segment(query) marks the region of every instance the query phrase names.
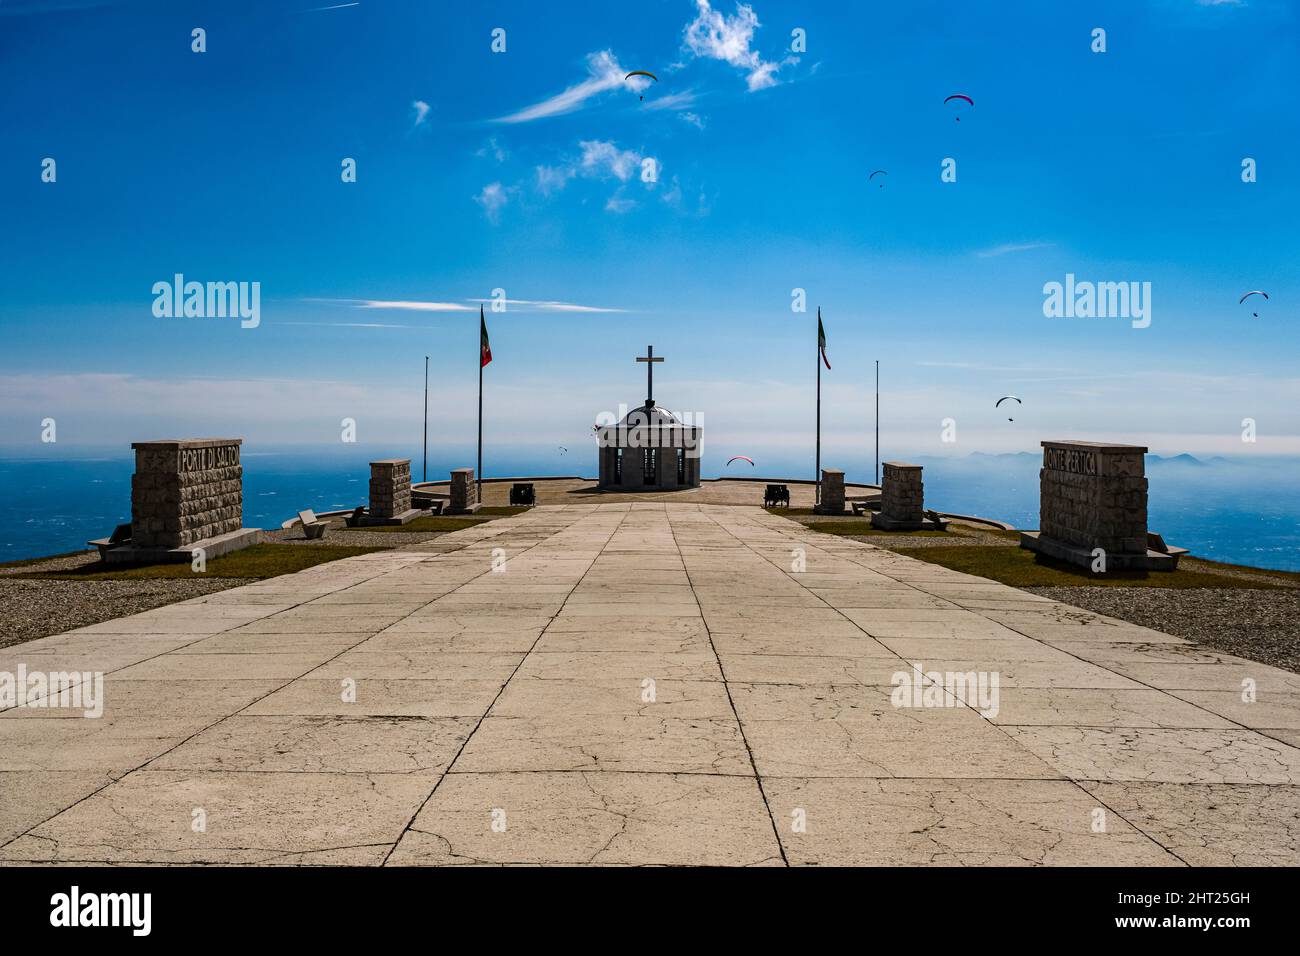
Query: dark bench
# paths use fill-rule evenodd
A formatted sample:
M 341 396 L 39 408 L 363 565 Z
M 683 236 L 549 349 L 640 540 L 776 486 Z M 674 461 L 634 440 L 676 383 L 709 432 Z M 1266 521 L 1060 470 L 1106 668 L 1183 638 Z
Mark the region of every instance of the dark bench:
M 411 501 L 413 509 L 431 511 L 433 515 L 441 515 L 448 502 L 446 498 L 437 496 L 430 492 L 413 490 Z
M 130 542 L 131 538 L 131 523 L 125 523 L 117 526 L 108 538 L 96 539 L 86 543 L 91 546 L 96 547 L 102 560 L 107 551 Z
M 513 483 L 509 497 L 509 503 L 513 506 L 531 506 L 535 505 L 535 491 L 533 483 Z
M 783 484 L 767 484 L 764 497 L 764 508 L 775 507 L 779 504 L 790 507 L 790 494 L 787 486 Z

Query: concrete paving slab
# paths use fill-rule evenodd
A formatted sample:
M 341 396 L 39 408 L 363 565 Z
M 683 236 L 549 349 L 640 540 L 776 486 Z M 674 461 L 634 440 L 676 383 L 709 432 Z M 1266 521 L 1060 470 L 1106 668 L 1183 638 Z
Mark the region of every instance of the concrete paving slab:
M 1093 831 L 1097 800 L 1071 782 L 1037 780 L 900 780 L 819 778 L 771 779 L 767 785 L 773 816 L 781 822 L 781 838 L 791 865 L 852 866 L 1181 866 L 1180 860 L 1117 814 L 1108 815 L 1104 832 Z M 873 839 L 860 839 L 868 831 Z
M 689 774 L 591 773 L 477 773 L 448 775 L 393 852 L 389 865 L 557 864 L 750 866 L 782 863 L 780 852 L 757 782 L 751 777 Z

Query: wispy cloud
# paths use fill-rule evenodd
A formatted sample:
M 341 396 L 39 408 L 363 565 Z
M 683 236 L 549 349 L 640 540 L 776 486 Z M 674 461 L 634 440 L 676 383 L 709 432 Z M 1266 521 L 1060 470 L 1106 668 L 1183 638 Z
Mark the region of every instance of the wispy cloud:
M 976 255 L 981 258 L 996 257 L 1004 255 L 1044 248 L 1051 248 L 1055 246 L 1054 242 L 1035 241 L 1033 242 L 1007 243 L 976 251 Z
M 611 51 L 606 50 L 588 55 L 588 78 L 547 99 L 512 114 L 500 118 L 495 122 L 508 123 L 521 123 L 569 113 L 584 107 L 589 100 L 601 94 L 616 89 L 623 88 L 633 91 L 640 91 L 649 81 L 644 78 L 636 77 L 625 81 L 626 72 L 616 59 Z
M 618 214 L 626 213 L 636 207 L 636 201 L 624 196 L 621 188 L 617 192 L 608 199 L 604 207 L 606 211 Z
M 682 110 L 694 105 L 699 98 L 693 89 L 670 94 L 651 100 L 644 105 L 646 110 Z
M 613 176 L 623 182 L 627 182 L 642 164 L 642 156 L 634 150 L 623 150 L 611 141 L 583 141 L 578 144 L 582 150 L 580 168 L 586 175 L 601 176 Z
M 411 105 L 413 113 L 413 127 L 418 127 L 424 123 L 431 109 L 430 105 L 426 102 L 421 100 L 414 100 Z
M 407 300 L 339 299 L 310 297 L 301 301 L 319 304 L 343 306 L 360 309 L 395 310 L 427 312 L 447 312 L 470 311 L 474 308 L 461 302 L 450 302 Z
M 510 189 L 504 186 L 500 181 L 487 184 L 474 199 L 483 208 L 486 216 L 491 223 L 499 223 L 501 211 L 509 202 Z
M 467 301 L 478 303 L 490 303 L 503 300 L 508 307 L 515 306 L 525 307 L 521 311 L 584 313 L 624 313 L 626 309 L 607 307 L 590 306 L 554 300 L 536 300 L 514 299 L 497 300 L 491 299 L 471 299 Z
M 480 148 L 476 151 L 475 155 L 482 158 L 492 158 L 495 162 L 500 163 L 504 162 L 509 155 L 504 148 L 500 146 L 496 137 L 489 137 Z
M 759 53 L 751 48 L 754 32 L 760 25 L 753 8 L 747 4 L 737 4 L 735 16 L 727 16 L 713 9 L 709 0 L 696 0 L 698 9 L 697 17 L 685 29 L 685 46 L 696 57 L 720 60 L 747 72 L 747 86 L 750 92 L 776 85 L 775 75 L 782 64 L 763 60 Z
M 477 312 L 480 305 L 502 301 L 509 307 L 521 307 L 519 311 L 569 313 L 622 313 L 628 310 L 620 308 L 586 305 L 557 300 L 501 299 L 468 297 L 458 301 L 307 298 L 302 300 L 306 302 L 349 307 L 355 309 L 443 313 L 452 312 Z M 285 322 L 284 325 L 328 325 L 383 328 L 404 328 L 410 326 L 392 325 L 381 323 L 339 323 Z
M 536 167 L 536 188 L 543 196 L 550 196 L 564 189 L 570 181 L 580 176 L 592 180 L 616 180 L 621 184 L 629 183 L 639 176 L 648 190 L 654 189 L 663 167 L 657 157 L 646 156 L 636 150 L 623 148 L 610 140 L 585 140 L 578 143 L 580 154 L 559 164 Z M 606 211 L 623 213 L 634 207 L 635 201 L 622 197 L 622 185 L 605 206 Z

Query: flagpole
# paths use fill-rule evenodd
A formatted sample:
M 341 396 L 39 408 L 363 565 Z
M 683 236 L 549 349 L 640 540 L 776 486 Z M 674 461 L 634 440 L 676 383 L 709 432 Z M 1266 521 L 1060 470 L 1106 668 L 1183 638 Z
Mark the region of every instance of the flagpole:
M 427 483 L 427 425 L 428 403 L 428 370 L 429 356 L 425 355 L 424 401 L 423 451 L 423 476 L 422 481 Z
M 879 448 L 879 359 L 875 361 L 876 378 L 875 401 L 875 482 L 878 487 L 880 483 Z
M 478 404 L 478 436 L 476 477 L 477 481 L 477 498 L 480 504 L 482 500 L 481 495 L 482 471 L 482 420 L 483 398 L 483 371 L 482 348 L 480 338 L 479 357 L 479 381 Z M 481 313 L 481 323 L 483 317 Z
M 820 504 L 820 416 L 821 406 L 820 383 L 821 356 L 820 335 L 821 320 L 819 307 L 818 314 L 819 337 L 815 355 L 817 371 L 816 400 L 816 448 L 815 471 L 815 505 Z

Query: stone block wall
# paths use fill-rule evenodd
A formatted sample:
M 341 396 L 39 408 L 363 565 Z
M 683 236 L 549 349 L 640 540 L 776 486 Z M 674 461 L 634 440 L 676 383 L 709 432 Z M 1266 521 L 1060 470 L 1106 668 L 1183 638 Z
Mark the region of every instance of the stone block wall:
M 132 544 L 136 547 L 181 548 L 204 539 L 240 530 L 243 524 L 242 503 L 242 467 L 240 461 L 241 439 L 200 439 L 133 443 L 137 464 L 132 479 Z
M 1087 549 L 1102 548 L 1109 554 L 1146 554 L 1148 484 L 1144 471 L 1145 447 L 1069 441 L 1045 442 L 1043 467 L 1040 471 L 1040 535 Z
M 903 522 L 921 522 L 924 517 L 923 466 L 902 462 L 884 462 L 882 472 L 881 509 L 880 514 L 886 519 Z
M 411 510 L 411 480 L 409 459 L 389 459 L 370 462 L 369 503 L 368 513 L 372 517 L 395 517 Z
M 472 507 L 478 503 L 478 487 L 475 477 L 474 468 L 462 468 L 451 471 L 450 496 L 450 509 L 455 510 L 464 510 Z

